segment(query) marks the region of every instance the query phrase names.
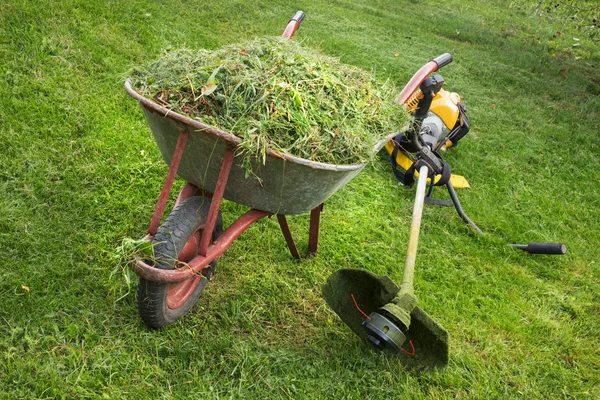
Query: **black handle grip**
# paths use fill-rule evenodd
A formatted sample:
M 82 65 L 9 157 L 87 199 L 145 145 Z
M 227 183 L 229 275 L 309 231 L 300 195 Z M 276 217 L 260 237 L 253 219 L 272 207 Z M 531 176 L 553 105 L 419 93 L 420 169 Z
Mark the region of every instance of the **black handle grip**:
M 290 39 L 291 38 L 292 38 L 299 27 L 305 15 L 303 11 L 299 10 L 295 14 L 289 21 L 282 35 L 282 37 Z
M 440 69 L 445 66 L 451 63 L 453 59 L 453 56 L 449 53 L 445 53 L 441 55 L 432 60 L 434 62 L 438 65 L 438 69 Z
M 305 13 L 302 11 L 300 10 L 295 13 L 295 15 L 291 18 L 290 22 L 291 21 L 293 20 L 298 22 L 299 25 L 303 20 L 305 16 Z
M 564 244 L 560 243 L 533 242 L 532 242 L 527 245 L 512 244 L 511 246 L 515 247 L 528 252 L 531 254 L 566 254 L 567 250 L 566 246 Z

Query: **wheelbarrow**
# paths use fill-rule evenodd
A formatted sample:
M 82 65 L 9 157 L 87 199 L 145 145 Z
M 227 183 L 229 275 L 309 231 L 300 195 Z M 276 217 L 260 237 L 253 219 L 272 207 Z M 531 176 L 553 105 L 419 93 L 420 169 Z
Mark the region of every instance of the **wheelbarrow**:
M 317 253 L 320 215 L 325 201 L 360 172 L 367 164 L 337 165 L 316 162 L 269 150 L 264 164 L 257 162 L 252 165 L 253 174 L 247 175 L 235 150 L 242 140 L 231 134 L 174 112 L 140 95 L 126 81 L 125 89 L 140 105 L 161 153 L 169 168 L 145 238 L 152 243 L 154 255 L 152 260 L 137 257 L 133 263 L 134 270 L 140 277 L 137 289 L 137 306 L 142 319 L 150 328 L 160 328 L 170 324 L 189 311 L 198 299 L 207 284 L 213 277 L 217 260 L 238 236 L 258 220 L 275 215 L 292 256 L 301 258 L 285 217 L 289 214 L 310 213 L 308 252 L 311 256 Z M 252 208 L 223 230 L 220 208 L 223 198 Z M 188 182 L 180 191 L 170 215 L 160 224 L 176 174 Z M 300 11 L 289 21 L 282 36 L 289 38 L 293 36 L 305 14 Z M 372 152 L 377 153 L 394 134 L 390 134 L 375 145 Z

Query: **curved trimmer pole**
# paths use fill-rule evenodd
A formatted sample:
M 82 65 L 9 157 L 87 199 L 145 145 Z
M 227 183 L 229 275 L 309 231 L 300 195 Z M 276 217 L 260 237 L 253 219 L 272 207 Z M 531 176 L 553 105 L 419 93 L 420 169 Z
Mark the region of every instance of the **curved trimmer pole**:
M 449 64 L 452 60 L 452 55 L 449 53 L 444 53 L 427 63 L 416 72 L 403 89 L 400 94 L 400 103 L 405 104 L 413 94 L 430 74 Z
M 295 14 L 290 20 L 287 25 L 282 35 L 283 38 L 292 38 L 305 16 L 304 12 L 299 10 Z
M 407 330 L 410 327 L 411 319 L 410 315 L 417 305 L 417 301 L 414 292 L 414 272 L 423 210 L 424 206 L 425 192 L 427 184 L 426 180 L 428 176 L 428 167 L 424 165 L 420 167 L 410 230 L 410 233 L 407 252 L 403 274 L 403 280 L 398 293 L 392 301 L 381 308 L 392 315 L 402 323 Z
M 407 252 L 403 274 L 403 281 L 400 290 L 400 294 L 407 294 L 414 295 L 414 290 L 413 286 L 414 278 L 414 271 L 421 224 L 424 205 L 425 193 L 427 184 L 426 180 L 428 176 L 428 167 L 424 165 L 419 168 L 419 175 L 415 197 L 415 201 L 413 211 Z

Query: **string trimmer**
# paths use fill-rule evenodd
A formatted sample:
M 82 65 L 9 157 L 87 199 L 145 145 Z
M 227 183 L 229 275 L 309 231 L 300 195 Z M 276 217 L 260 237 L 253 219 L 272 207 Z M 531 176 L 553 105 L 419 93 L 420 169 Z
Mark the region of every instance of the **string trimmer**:
M 463 219 L 475 229 L 480 230 L 463 212 L 453 187 L 449 165 L 442 160 L 439 154 L 441 147 L 456 142 L 469 131 L 469 123 L 458 95 L 443 90 L 444 79 L 439 75 L 428 76 L 452 61 L 452 56 L 446 53 L 429 62 L 418 71 L 401 92 L 400 100 L 413 115 L 414 122 L 412 128 L 395 138 L 394 145 L 413 157 L 403 173 L 395 169 L 396 176 L 410 187 L 417 176 L 417 187 L 402 283 L 399 288 L 386 276 L 377 276 L 367 271 L 352 269 L 340 269 L 329 277 L 323 291 L 327 303 L 356 334 L 378 349 L 387 349 L 400 355 L 405 363 L 418 368 L 439 367 L 446 365 L 448 360 L 448 333 L 426 313 L 418 307 L 413 285 L 417 247 L 427 184 L 446 186 L 456 208 Z M 393 166 L 398 156 L 398 150 L 391 152 Z
M 470 125 L 465 106 L 460 101 L 460 95 L 443 90 L 444 80 L 440 75 L 430 75 L 452 61 L 452 56 L 447 52 L 424 65 L 411 79 L 401 93 L 400 100 L 412 114 L 414 123 L 408 131 L 398 135 L 386 146 L 395 175 L 406 186 L 412 186 L 417 178 L 416 193 L 402 283 L 398 288 L 388 276 L 378 276 L 367 271 L 354 269 L 340 269 L 329 277 L 323 289 L 323 295 L 329 305 L 356 334 L 376 348 L 389 350 L 399 355 L 407 366 L 419 368 L 444 367 L 448 361 L 448 336 L 446 331 L 426 313 L 418 307 L 413 285 L 416 256 L 423 208 L 425 202 L 446 205 L 453 205 L 464 222 L 481 234 L 481 230 L 465 215 L 453 186 L 470 187 L 463 177 L 450 174 L 450 168 L 440 155 L 440 150 L 454 145 L 469 132 Z M 527 245 L 512 245 L 517 248 L 536 254 L 565 254 L 566 248 L 563 244 L 551 243 L 531 243 Z M 447 187 L 451 201 L 433 199 L 431 195 L 434 185 Z M 426 196 L 428 181 L 429 189 Z

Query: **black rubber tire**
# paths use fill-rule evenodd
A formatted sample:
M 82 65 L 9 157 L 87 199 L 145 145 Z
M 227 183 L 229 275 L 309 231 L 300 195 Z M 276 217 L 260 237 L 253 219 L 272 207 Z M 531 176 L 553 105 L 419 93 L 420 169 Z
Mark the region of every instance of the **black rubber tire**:
M 184 246 L 192 236 L 206 221 L 211 202 L 210 200 L 201 196 L 195 196 L 185 200 L 175 207 L 162 226 L 160 226 L 153 240 L 155 258 L 154 267 L 162 269 L 175 269 L 178 256 Z M 202 271 L 206 279 L 201 279 L 190 296 L 178 308 L 169 308 L 167 301 L 167 295 L 169 284 L 156 283 L 140 278 L 137 289 L 137 302 L 139 315 L 147 326 L 154 329 L 158 329 L 173 323 L 180 317 L 189 311 L 199 298 L 208 280 L 211 280 L 218 260 L 214 260 L 209 266 Z M 219 212 L 212 237 L 213 242 L 222 234 L 222 222 L 221 213 Z

